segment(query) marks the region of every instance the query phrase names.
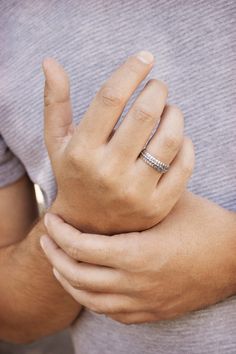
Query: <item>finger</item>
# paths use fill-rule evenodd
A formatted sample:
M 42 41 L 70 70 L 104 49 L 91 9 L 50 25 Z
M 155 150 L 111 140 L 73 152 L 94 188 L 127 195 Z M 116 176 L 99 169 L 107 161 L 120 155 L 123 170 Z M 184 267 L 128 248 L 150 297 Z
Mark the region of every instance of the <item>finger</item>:
M 184 125 L 182 112 L 178 108 L 174 106 L 167 106 L 165 110 L 161 119 L 160 125 L 152 138 L 148 144 L 146 148 L 149 153 L 159 160 L 169 165 L 174 159 L 178 152 L 181 147 L 183 139 L 183 131 Z M 135 174 L 142 180 L 148 179 L 149 183 L 152 182 L 152 186 L 155 185 L 162 175 L 162 174 L 157 171 L 140 158 L 138 158 L 136 164 Z
M 55 242 L 45 237 L 42 240 L 43 248 L 50 262 L 55 269 L 76 289 L 98 292 L 114 293 L 118 293 L 123 294 L 131 291 L 131 287 L 130 282 L 125 274 L 118 270 L 101 266 L 97 266 L 85 263 L 79 263 L 74 259 L 68 256 L 66 253 L 56 246 Z
M 72 129 L 72 111 L 70 99 L 70 88 L 69 79 L 63 67 L 55 60 L 51 58 L 48 58 L 44 60 L 42 65 L 45 77 L 44 102 L 45 140 L 50 154 L 53 153 L 62 148 L 63 143 Z
M 172 209 L 181 196 L 186 187 L 187 183 L 189 179 L 192 174 L 194 166 L 194 148 L 192 143 L 189 138 L 185 137 L 183 143 L 182 148 L 173 162 L 168 172 L 161 179 L 157 185 L 153 198 L 154 198 L 153 203 L 157 205 L 165 205 L 165 211 L 163 217 L 164 218 Z
M 119 313 L 114 315 L 110 315 L 109 317 L 116 321 L 121 323 L 124 324 L 133 324 L 148 323 L 153 322 L 158 320 L 157 316 L 155 313 L 143 312 L 135 312 L 133 313 Z
M 76 133 L 72 142 L 77 143 L 79 139 L 91 146 L 97 146 L 106 142 L 121 114 L 127 102 L 137 87 L 151 70 L 154 61 L 152 53 L 142 51 L 136 55 L 129 57 L 127 61 L 112 74 L 110 78 L 106 81 L 96 95 L 82 120 L 76 130 Z
M 133 105 L 125 118 L 114 134 L 108 145 L 111 150 L 113 156 L 128 162 L 131 160 L 135 161 L 151 135 L 152 131 L 159 121 L 161 115 L 164 108 L 167 96 L 167 88 L 165 84 L 157 80 L 150 80 L 141 93 Z
M 45 235 L 42 235 L 40 239 L 40 244 L 45 254 L 52 265 L 56 268 L 60 268 L 64 265 L 68 268 L 74 266 L 77 262 L 73 259 L 72 259 L 61 249 L 58 246 L 49 236 Z
M 130 268 L 130 267 L 137 258 L 136 247 L 138 247 L 135 241 L 138 240 L 138 236 L 134 233 L 127 234 L 108 237 L 103 235 L 87 234 L 82 233 L 68 224 L 65 223 L 62 219 L 55 215 L 51 214 L 46 214 L 45 219 L 45 225 L 50 236 L 69 256 L 82 262 L 86 262 L 92 264 L 107 266 L 125 270 Z
M 121 312 L 131 312 L 140 310 L 140 305 L 136 302 L 127 296 L 123 295 L 115 294 L 108 294 L 98 293 L 81 290 L 75 289 L 61 274 L 54 270 L 54 274 L 56 278 L 67 292 L 80 304 L 92 311 L 97 313 L 104 314 L 113 314 Z

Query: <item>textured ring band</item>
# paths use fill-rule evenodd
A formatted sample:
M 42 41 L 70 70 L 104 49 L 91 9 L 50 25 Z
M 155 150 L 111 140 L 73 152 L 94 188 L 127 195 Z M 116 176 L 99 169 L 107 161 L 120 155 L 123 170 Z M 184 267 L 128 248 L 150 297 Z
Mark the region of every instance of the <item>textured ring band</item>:
M 140 154 L 140 158 L 150 166 L 159 172 L 159 173 L 163 173 L 163 174 L 167 172 L 170 166 L 161 161 L 157 159 L 153 156 L 145 149 L 143 150 L 142 150 Z

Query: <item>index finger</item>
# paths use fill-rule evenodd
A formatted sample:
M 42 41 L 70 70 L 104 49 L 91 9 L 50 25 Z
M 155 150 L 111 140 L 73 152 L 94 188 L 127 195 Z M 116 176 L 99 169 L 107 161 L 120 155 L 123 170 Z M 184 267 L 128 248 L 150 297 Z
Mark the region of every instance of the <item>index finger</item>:
M 85 234 L 63 221 L 62 219 L 55 215 L 50 213 L 45 215 L 45 225 L 49 235 L 57 244 L 60 247 L 71 257 L 78 261 L 115 268 L 126 270 L 130 268 L 130 264 L 132 261 L 132 253 L 135 260 L 134 250 L 134 242 L 131 236 L 136 234 L 134 233 L 130 233 L 126 235 L 109 236 L 93 234 Z M 128 245 L 132 242 L 132 247 Z
M 105 143 L 109 137 L 123 110 L 127 102 L 137 87 L 147 75 L 153 66 L 154 58 L 150 52 L 142 51 L 137 54 L 128 58 L 126 62 L 118 68 L 102 86 L 95 96 L 84 117 L 77 128 L 77 130 L 72 139 L 72 143 L 78 143 L 78 139 L 82 140 L 94 146 Z

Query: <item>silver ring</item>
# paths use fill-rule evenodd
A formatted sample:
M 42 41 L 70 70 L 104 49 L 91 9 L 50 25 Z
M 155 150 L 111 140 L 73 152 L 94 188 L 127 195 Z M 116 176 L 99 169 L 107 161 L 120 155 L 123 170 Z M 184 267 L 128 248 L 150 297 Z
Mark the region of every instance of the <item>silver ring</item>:
M 170 166 L 161 161 L 157 159 L 153 156 L 145 149 L 143 149 L 140 154 L 140 158 L 150 166 L 160 173 L 164 174 L 165 173 L 168 171 Z

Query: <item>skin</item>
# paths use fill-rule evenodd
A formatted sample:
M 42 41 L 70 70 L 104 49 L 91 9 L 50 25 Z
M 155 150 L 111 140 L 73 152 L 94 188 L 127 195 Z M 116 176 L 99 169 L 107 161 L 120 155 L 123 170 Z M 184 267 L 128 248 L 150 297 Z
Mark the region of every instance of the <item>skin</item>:
M 63 67 L 53 59 L 45 59 L 44 64 L 44 72 L 46 77 L 45 98 L 45 139 L 58 187 L 58 192 L 53 209 L 54 213 L 61 215 L 70 224 L 84 231 L 111 234 L 124 232 L 145 230 L 160 222 L 170 211 L 179 199 L 193 170 L 194 160 L 194 151 L 190 139 L 183 137 L 183 114 L 177 107 L 166 105 L 167 93 L 167 88 L 165 84 L 155 79 L 150 80 L 146 85 L 136 100 L 117 130 L 113 130 L 129 99 L 137 87 L 150 71 L 154 62 L 153 56 L 145 51 L 130 57 L 108 79 L 97 93 L 79 125 L 75 126 L 73 121 L 69 89 L 69 79 Z M 148 150 L 167 164 L 172 163 L 171 171 L 164 176 L 152 169 L 138 157 L 141 151 L 149 139 L 152 132 L 160 120 L 160 125 L 148 145 Z
M 187 181 L 192 172 L 194 156 L 191 140 L 183 138 L 183 120 L 181 112 L 175 107 L 166 106 L 167 89 L 163 83 L 154 80 L 146 86 L 138 99 L 139 105 L 126 118 L 116 133 L 113 132 L 114 125 L 132 93 L 150 71 L 153 64 L 153 57 L 147 53 L 141 58 L 140 54 L 130 57 L 108 80 L 98 92 L 79 126 L 74 126 L 72 120 L 68 78 L 62 67 L 52 59 L 46 59 L 43 64 L 46 79 L 45 88 L 45 138 L 58 188 L 57 197 L 49 211 L 54 212 L 72 225 L 87 231 L 110 234 L 131 230 L 136 224 L 136 230 L 149 228 L 159 221 L 173 208 L 184 189 Z M 79 314 L 81 307 L 61 286 L 53 275 L 51 267 L 39 243 L 40 236 L 46 232 L 43 220 L 35 221 L 37 217 L 32 183 L 25 176 L 22 181 L 0 190 L 0 205 L 1 217 L 0 232 L 1 238 L 0 261 L 0 284 L 7 284 L 0 291 L 0 339 L 15 342 L 28 342 L 62 329 L 70 325 Z M 142 148 L 145 140 L 158 120 L 161 120 L 158 141 L 155 135 L 150 143 L 150 151 L 159 153 L 164 162 L 172 162 L 172 172 L 162 177 L 148 167 L 144 162 L 136 161 L 135 157 Z M 130 133 L 136 134 L 134 142 L 130 148 Z M 141 190 L 137 196 L 133 186 Z M 135 174 L 143 176 L 134 181 Z M 111 178 L 114 174 L 118 177 L 111 182 Z M 157 94 L 159 98 L 158 103 L 154 102 Z M 128 156 L 124 159 L 120 151 Z M 126 143 L 128 149 L 122 150 Z M 116 168 L 121 161 L 120 170 Z M 95 193 L 88 194 L 92 189 Z
M 19 181 L 4 188 L 0 189 L 0 208 L 1 212 L 0 233 L 0 283 L 2 284 L 0 295 L 0 340 L 4 340 L 17 343 L 25 343 L 67 327 L 74 319 L 78 315 L 80 307 L 58 284 L 53 278 L 51 273 L 50 266 L 41 249 L 39 243 L 39 239 L 41 235 L 45 230 L 43 220 L 37 221 L 38 215 L 33 186 L 27 176 L 23 176 Z
M 0 247 L 4 247 L 19 241 L 23 239 L 26 233 L 28 233 L 31 228 L 33 223 L 38 216 L 38 212 L 37 207 L 33 186 L 31 182 L 27 176 L 23 176 L 19 181 L 10 185 L 5 188 L 0 189 L 0 216 L 1 214 L 0 223 L 1 236 L 0 239 Z
M 70 226 L 76 224 L 71 218 L 63 220 L 48 214 L 45 221 L 51 239 L 45 236 L 41 239 L 42 246 L 54 269 L 54 274 L 61 284 L 79 303 L 96 312 L 105 314 L 122 323 L 134 323 L 147 322 L 173 318 L 193 310 L 208 306 L 235 294 L 235 251 L 236 219 L 235 214 L 221 208 L 215 204 L 186 192 L 166 217 L 166 208 L 162 213 L 158 212 L 158 208 L 176 196 L 177 184 L 171 182 L 192 169 L 193 154 L 189 154 L 190 146 L 185 151 L 185 159 L 181 159 L 184 147 L 179 152 L 166 176 L 162 177 L 137 157 L 154 125 L 154 117 L 159 117 L 164 108 L 165 94 L 159 100 L 155 100 L 156 94 L 164 88 L 157 83 L 146 87 L 133 107 L 115 134 L 107 141 L 121 111 L 119 104 L 127 99 L 119 99 L 120 90 L 113 91 L 111 80 L 116 81 L 116 73 L 98 95 L 75 134 L 81 142 L 74 151 L 73 137 L 66 140 L 64 151 L 69 150 L 73 163 L 80 164 L 80 185 L 76 192 L 73 188 L 67 198 L 69 207 L 73 198 L 89 198 L 84 205 L 86 214 L 95 222 L 96 228 L 90 228 L 95 233 L 97 227 L 103 230 L 103 235 L 84 233 L 91 227 L 89 218 L 82 226 L 81 232 Z M 166 162 L 171 162 L 180 140 L 180 124 L 178 110 L 171 113 L 167 108 L 161 118 L 161 125 L 147 147 L 149 151 Z M 100 111 L 101 93 L 104 102 L 104 89 L 106 98 L 108 92 L 112 121 L 105 125 L 107 101 Z M 125 86 L 130 95 L 132 91 L 133 76 L 140 68 L 134 70 L 135 60 L 132 65 L 132 74 L 130 83 Z M 91 123 L 95 110 L 101 112 L 101 120 Z M 102 213 L 98 210 L 93 213 L 97 196 L 103 209 Z M 107 205 L 108 211 L 106 215 L 110 221 L 108 228 L 104 218 L 104 211 Z M 53 92 L 59 91 L 59 86 L 54 81 Z M 165 185 L 164 191 L 167 198 L 161 198 L 161 189 Z M 150 197 L 150 189 L 153 194 L 153 181 L 155 186 L 154 199 Z M 63 167 L 63 153 L 61 153 L 59 166 Z M 189 161 L 187 170 L 180 161 Z M 124 181 L 125 190 L 120 188 L 120 181 Z M 62 76 L 63 72 L 60 67 L 57 74 Z M 167 134 L 172 134 L 172 139 L 166 138 Z M 178 173 L 175 163 L 181 168 Z M 97 129 L 95 136 L 92 126 Z M 127 234 L 123 231 L 136 231 Z M 64 122 L 68 116 L 65 111 Z M 160 223 L 160 214 L 164 220 Z M 114 234 L 110 239 L 107 234 Z M 141 67 L 140 75 L 144 76 Z M 65 80 L 64 85 L 69 81 Z
M 150 322 L 175 318 L 188 312 L 206 307 L 235 294 L 236 290 L 235 272 L 236 268 L 235 252 L 236 248 L 236 215 L 207 200 L 186 192 L 168 216 L 161 223 L 146 231 L 115 235 L 109 238 L 103 235 L 84 234 L 67 224 L 56 215 L 47 215 L 46 222 L 49 237 L 43 235 L 42 242 L 44 250 L 54 269 L 54 274 L 65 290 L 73 296 L 76 301 L 95 312 L 104 314 L 122 323 L 129 324 Z

